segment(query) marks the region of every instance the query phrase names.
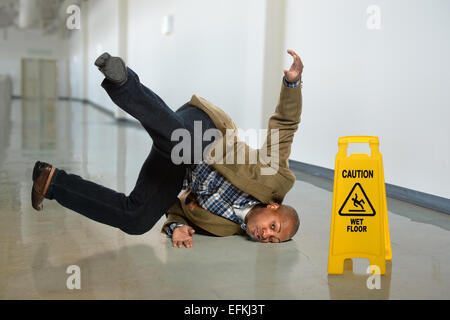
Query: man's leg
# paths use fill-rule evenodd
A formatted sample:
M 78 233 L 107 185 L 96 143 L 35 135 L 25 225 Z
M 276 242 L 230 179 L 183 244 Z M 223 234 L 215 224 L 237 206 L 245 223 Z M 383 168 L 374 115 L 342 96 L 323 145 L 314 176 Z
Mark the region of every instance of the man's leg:
M 192 132 L 193 128 L 192 124 L 197 116 L 209 123 L 209 127 L 203 127 L 203 131 L 210 127 L 212 122 L 206 114 L 194 107 L 186 105 L 178 110 L 183 112 L 174 112 L 153 92 L 141 84 L 138 77 L 131 69 L 127 68 L 127 81 L 118 84 L 105 78 L 102 85 L 116 104 L 124 110 L 140 121 L 153 139 L 153 148 L 142 168 L 135 188 L 131 194 L 127 197 L 123 194 L 59 170 L 53 176 L 46 198 L 56 200 L 62 205 L 96 221 L 116 227 L 130 234 L 141 234 L 151 229 L 153 226 L 174 202 L 181 188 L 186 166 L 180 165 L 174 165 L 170 159 L 172 147 L 177 143 L 169 140 L 174 129 L 186 128 Z
M 135 187 L 128 197 L 123 194 L 89 181 L 83 179 L 77 175 L 69 174 L 62 170 L 56 170 L 46 195 L 46 199 L 55 199 L 58 203 L 95 221 L 118 228 L 127 233 L 136 235 L 148 232 L 174 202 L 182 186 L 185 170 L 183 165 L 175 165 L 169 162 L 166 157 L 153 147 L 142 167 Z
M 185 165 L 175 165 L 153 147 L 142 167 L 135 187 L 128 197 L 123 194 L 84 179 L 76 175 L 68 174 L 62 170 L 57 170 L 51 183 L 46 198 L 56 200 L 62 205 L 91 219 L 120 229 L 129 234 L 141 234 L 150 230 L 154 225 L 167 211 L 177 198 L 185 175 Z M 206 130 L 216 127 L 207 114 L 197 108 L 186 103 L 175 112 L 185 121 L 186 129 L 194 136 L 194 121 L 201 121 L 202 133 L 195 138 L 200 139 Z M 210 142 L 202 141 L 202 152 Z
M 50 185 L 45 195 L 47 199 L 54 199 L 64 206 L 93 220 L 115 227 L 132 234 L 140 234 L 150 230 L 153 226 L 174 202 L 181 188 L 185 170 L 185 165 L 174 165 L 170 159 L 172 144 L 170 137 L 173 130 L 183 127 L 183 119 L 174 112 L 154 93 L 149 89 L 140 84 L 139 78 L 131 69 L 127 69 L 120 58 L 113 58 L 105 54 L 95 61 L 100 64 L 107 78 L 103 81 L 102 85 L 117 105 L 140 121 L 153 139 L 153 147 L 141 170 L 135 187 L 128 197 L 123 194 L 84 179 L 76 175 L 69 174 L 62 170 L 57 170 L 49 180 Z M 34 203 L 39 195 L 34 191 Z M 33 204 L 39 211 L 39 205 Z
M 127 68 L 128 76 L 128 80 L 122 85 L 118 85 L 106 79 L 102 82 L 102 86 L 115 104 L 138 120 L 148 132 L 153 141 L 153 146 L 160 151 L 168 158 L 170 158 L 172 147 L 178 143 L 171 140 L 172 132 L 177 129 L 185 128 L 183 119 L 171 109 L 167 105 L 158 95 L 140 83 L 139 77 L 129 68 Z

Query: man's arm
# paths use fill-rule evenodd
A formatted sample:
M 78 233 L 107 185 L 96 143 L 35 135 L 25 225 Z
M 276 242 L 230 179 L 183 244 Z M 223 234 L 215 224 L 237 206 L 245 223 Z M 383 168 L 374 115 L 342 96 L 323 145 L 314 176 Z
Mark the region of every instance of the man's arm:
M 164 226 L 163 229 L 172 239 L 172 246 L 174 247 L 183 248 L 183 244 L 187 249 L 193 246 L 193 235 L 195 231 L 191 226 L 178 222 L 174 222 Z
M 175 212 L 168 213 L 168 221 L 164 224 L 163 229 L 172 240 L 173 247 L 178 247 L 182 249 L 183 245 L 187 248 L 193 247 L 193 235 L 195 231 L 192 227 L 188 225 L 184 218 L 176 214 L 176 209 Z M 193 196 L 191 195 L 187 196 L 192 200 L 187 206 L 191 211 L 196 207 L 200 207 Z
M 288 167 L 288 162 L 294 135 L 298 128 L 299 123 L 302 110 L 301 79 L 303 68 L 303 64 L 299 56 L 292 50 L 287 50 L 294 60 L 289 70 L 283 70 L 285 74 L 278 103 L 274 113 L 269 120 L 269 128 L 267 139 L 265 144 L 262 149 L 267 151 L 267 155 L 272 159 L 277 155 L 272 152 L 278 153 L 278 162 L 280 167 Z M 271 130 L 278 130 L 278 141 L 273 140 Z

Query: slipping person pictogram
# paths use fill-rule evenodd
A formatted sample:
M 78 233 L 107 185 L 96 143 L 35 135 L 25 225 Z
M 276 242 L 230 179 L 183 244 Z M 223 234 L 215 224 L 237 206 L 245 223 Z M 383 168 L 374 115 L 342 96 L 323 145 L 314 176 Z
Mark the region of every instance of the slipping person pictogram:
M 355 197 L 353 199 L 352 197 L 353 203 L 353 205 L 356 207 L 360 206 L 362 210 L 365 211 L 363 205 L 361 204 L 365 204 L 364 199 L 359 200 L 357 199 L 358 197 L 357 193 L 355 193 Z
M 376 213 L 374 208 L 368 196 L 360 183 L 355 183 L 348 194 L 340 208 L 339 215 L 354 216 L 372 216 Z

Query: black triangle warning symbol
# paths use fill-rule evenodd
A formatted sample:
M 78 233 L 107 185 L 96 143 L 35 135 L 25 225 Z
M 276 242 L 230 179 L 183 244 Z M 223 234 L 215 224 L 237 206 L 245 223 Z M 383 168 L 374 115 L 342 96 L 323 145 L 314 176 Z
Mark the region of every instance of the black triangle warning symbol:
M 351 190 L 341 207 L 339 211 L 339 215 L 348 216 L 374 216 L 376 213 L 368 197 L 365 192 L 360 183 L 356 183 Z

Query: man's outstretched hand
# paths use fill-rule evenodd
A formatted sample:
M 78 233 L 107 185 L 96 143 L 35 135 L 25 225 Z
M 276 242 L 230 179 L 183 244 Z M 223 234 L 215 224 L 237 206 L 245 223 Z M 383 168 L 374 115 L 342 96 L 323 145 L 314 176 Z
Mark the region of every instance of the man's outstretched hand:
M 285 75 L 285 77 L 287 81 L 292 83 L 297 82 L 300 78 L 304 67 L 302 62 L 300 58 L 293 50 L 290 49 L 286 51 L 292 56 L 294 60 L 292 65 L 290 69 L 288 70 L 284 69 L 283 71 Z
M 193 245 L 193 235 L 195 231 L 192 227 L 186 225 L 175 228 L 172 235 L 172 239 L 173 247 L 183 248 L 183 244 L 186 248 L 191 248 Z

